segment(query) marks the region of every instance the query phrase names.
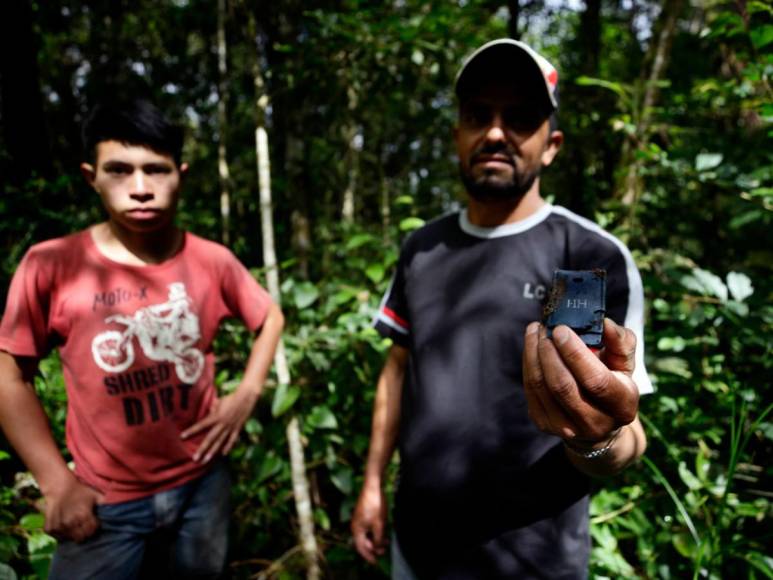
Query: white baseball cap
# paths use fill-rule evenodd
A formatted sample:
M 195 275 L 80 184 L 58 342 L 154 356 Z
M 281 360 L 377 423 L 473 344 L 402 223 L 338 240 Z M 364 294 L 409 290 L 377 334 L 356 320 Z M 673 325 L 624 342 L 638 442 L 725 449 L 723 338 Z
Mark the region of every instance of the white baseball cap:
M 465 59 L 456 76 L 455 83 L 455 93 L 460 99 L 470 91 L 475 85 L 469 86 L 472 81 L 480 79 L 475 73 L 486 72 L 494 64 L 500 72 L 511 69 L 514 76 L 527 78 L 530 74 L 544 89 L 544 95 L 553 111 L 558 108 L 557 87 L 558 73 L 555 67 L 546 59 L 525 43 L 509 38 L 501 38 L 489 42 L 481 46 Z

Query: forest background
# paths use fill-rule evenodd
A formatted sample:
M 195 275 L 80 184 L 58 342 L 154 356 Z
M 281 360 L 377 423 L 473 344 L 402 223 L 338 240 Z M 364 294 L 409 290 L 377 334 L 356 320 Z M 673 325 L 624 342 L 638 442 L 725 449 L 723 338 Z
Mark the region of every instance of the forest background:
M 488 39 L 509 35 L 531 43 L 558 65 L 561 91 L 560 123 L 567 143 L 541 184 L 546 197 L 600 223 L 628 243 L 643 274 L 647 312 L 647 366 L 658 391 L 641 402 L 641 415 L 651 439 L 645 459 L 618 478 L 598 482 L 592 501 L 593 577 L 686 578 L 772 578 L 771 537 L 771 288 L 773 184 L 773 10 L 768 2 L 699 0 L 450 1 L 282 0 L 5 1 L 0 5 L 0 248 L 0 285 L 4 293 L 16 266 L 30 244 L 81 229 L 102 218 L 97 198 L 79 176 L 81 120 L 95 101 L 118 92 L 149 96 L 186 126 L 184 158 L 191 164 L 180 209 L 180 225 L 229 245 L 261 281 L 278 272 L 288 323 L 284 339 L 288 374 L 272 378 L 232 457 L 235 506 L 228 574 L 238 578 L 385 578 L 389 564 L 369 568 L 353 551 L 348 529 L 366 454 L 375 381 L 387 346 L 369 326 L 405 235 L 424 221 L 463 204 L 451 136 L 456 113 L 451 84 L 463 56 Z M 56 540 L 43 533 L 38 491 L 5 439 L 0 452 L 0 577 L 44 578 Z M 227 391 L 237 384 L 250 337 L 236 324 L 228 324 L 217 343 L 220 386 Z M 53 355 L 43 361 L 36 386 L 62 444 L 66 402 L 58 359 Z M 266 269 L 264 234 L 273 225 L 279 267 Z M 269 153 L 271 180 L 259 183 L 256 152 Z M 294 483 L 307 488 L 312 509 L 298 512 Z M 293 471 L 287 440 L 303 443 L 300 470 Z M 260 185 L 274 197 L 261 223 Z

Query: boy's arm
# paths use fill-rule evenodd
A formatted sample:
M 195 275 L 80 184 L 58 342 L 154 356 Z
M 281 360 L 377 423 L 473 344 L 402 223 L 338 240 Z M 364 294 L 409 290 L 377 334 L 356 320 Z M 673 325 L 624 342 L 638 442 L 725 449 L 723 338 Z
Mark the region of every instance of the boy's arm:
M 0 352 L 0 423 L 6 436 L 35 478 L 45 499 L 45 531 L 57 537 L 80 542 L 92 535 L 100 526 L 93 510 L 101 496 L 99 492 L 79 482 L 68 468 L 52 436 L 45 414 L 33 387 L 33 379 L 37 366 L 37 361 L 30 358 L 15 357 L 5 352 Z
M 363 487 L 351 523 L 351 528 L 357 550 L 368 562 L 375 563 L 377 557 L 384 553 L 386 545 L 386 531 L 387 507 L 383 487 L 383 475 L 395 449 L 399 428 L 402 388 L 409 352 L 406 348 L 396 345 L 392 346 L 379 378 L 374 406 L 371 437 Z
M 194 461 L 208 462 L 218 453 L 226 455 L 230 452 L 236 442 L 244 424 L 254 408 L 273 360 L 274 355 L 284 324 L 284 317 L 278 305 L 272 304 L 258 335 L 253 344 L 243 377 L 236 391 L 216 400 L 209 414 L 186 430 L 181 435 L 184 439 L 207 429 L 209 431 L 193 456 Z

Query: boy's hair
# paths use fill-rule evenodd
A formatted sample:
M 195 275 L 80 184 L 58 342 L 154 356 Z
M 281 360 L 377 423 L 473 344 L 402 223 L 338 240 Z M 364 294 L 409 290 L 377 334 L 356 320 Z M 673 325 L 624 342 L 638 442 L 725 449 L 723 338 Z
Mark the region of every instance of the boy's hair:
M 82 131 L 82 140 L 86 155 L 94 162 L 96 158 L 96 148 L 99 142 L 112 140 L 131 145 L 147 147 L 157 152 L 171 155 L 178 167 L 181 163 L 183 135 L 181 127 L 171 123 L 161 111 L 149 101 L 142 99 L 135 99 L 124 102 L 103 102 L 95 106 L 83 124 Z

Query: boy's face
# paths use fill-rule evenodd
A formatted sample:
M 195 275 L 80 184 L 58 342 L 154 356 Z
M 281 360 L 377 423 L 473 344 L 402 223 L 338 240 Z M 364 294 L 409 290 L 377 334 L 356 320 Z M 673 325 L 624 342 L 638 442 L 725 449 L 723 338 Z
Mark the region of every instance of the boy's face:
M 85 178 L 100 196 L 112 222 L 134 233 L 154 232 L 171 226 L 176 209 L 181 177 L 187 170 L 187 164 L 177 166 L 171 155 L 157 152 L 143 146 L 126 144 L 116 141 L 104 141 L 97 144 L 95 165 L 81 163 L 81 170 Z

